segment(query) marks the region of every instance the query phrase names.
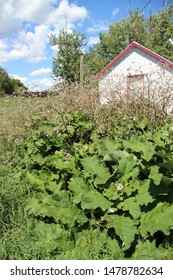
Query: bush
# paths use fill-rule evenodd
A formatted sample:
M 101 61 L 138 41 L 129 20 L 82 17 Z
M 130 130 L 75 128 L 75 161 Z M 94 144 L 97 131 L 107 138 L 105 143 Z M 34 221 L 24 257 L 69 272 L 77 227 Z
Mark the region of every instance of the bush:
M 17 79 L 11 78 L 7 72 L 1 67 L 0 68 L 0 97 L 4 95 L 5 94 L 11 95 L 14 91 L 19 91 L 17 90 L 21 91 L 19 90 L 24 89 L 26 90 L 27 88 L 23 85 L 21 81 Z
M 38 250 L 43 253 L 43 258 L 58 259 L 121 259 L 125 258 L 136 259 L 169 259 L 173 257 L 171 253 L 173 236 L 172 227 L 173 223 L 172 162 L 172 133 L 168 126 L 162 127 L 157 127 L 153 136 L 147 131 L 140 135 L 116 135 L 115 129 L 110 135 L 99 138 L 99 134 L 95 132 L 91 118 L 78 112 L 64 114 L 58 122 L 49 123 L 46 119 L 35 119 L 34 126 L 36 130 L 30 140 L 25 145 L 25 154 L 20 163 L 22 170 L 21 178 L 25 178 L 30 186 L 31 197 L 27 202 L 25 209 L 27 215 L 35 219 L 36 225 L 33 229 L 32 237 L 37 245 Z

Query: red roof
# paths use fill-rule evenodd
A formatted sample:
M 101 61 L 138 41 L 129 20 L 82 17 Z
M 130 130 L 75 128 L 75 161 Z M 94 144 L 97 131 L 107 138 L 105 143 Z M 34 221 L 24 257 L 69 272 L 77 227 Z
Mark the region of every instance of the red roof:
M 104 73 L 110 68 L 119 60 L 127 53 L 133 48 L 135 47 L 139 49 L 148 54 L 157 59 L 168 66 L 173 68 L 173 63 L 156 53 L 150 50 L 136 42 L 132 42 L 131 44 L 127 46 L 125 50 L 124 50 L 116 57 L 104 68 L 95 76 L 98 77 L 99 77 Z

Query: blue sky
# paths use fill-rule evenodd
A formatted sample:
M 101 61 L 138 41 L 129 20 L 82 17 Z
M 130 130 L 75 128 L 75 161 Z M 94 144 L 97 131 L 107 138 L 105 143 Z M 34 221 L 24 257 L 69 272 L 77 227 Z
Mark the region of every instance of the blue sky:
M 139 10 L 147 17 L 151 8 L 153 14 L 162 9 L 164 0 L 88 0 L 4 0 L 0 0 L 0 66 L 4 67 L 10 75 L 21 80 L 27 86 L 33 90 L 45 89 L 52 85 L 51 73 L 52 63 L 52 58 L 56 53 L 56 48 L 52 48 L 49 43 L 48 35 L 52 33 L 58 34 L 60 30 L 66 26 L 70 29 L 74 29 L 82 33 L 86 33 L 87 42 L 86 49 L 99 41 L 99 32 L 107 32 L 109 25 L 124 17 L 127 17 L 129 9 L 134 9 L 138 6 Z M 169 4 L 173 3 L 173 0 L 169 0 Z

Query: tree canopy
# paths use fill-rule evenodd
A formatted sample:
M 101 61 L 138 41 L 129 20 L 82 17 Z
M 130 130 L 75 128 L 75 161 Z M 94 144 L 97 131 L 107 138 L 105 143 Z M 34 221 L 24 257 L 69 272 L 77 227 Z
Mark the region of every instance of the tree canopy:
M 58 48 L 57 55 L 53 60 L 53 67 L 52 72 L 55 78 L 61 78 L 69 82 L 73 82 L 80 79 L 80 58 L 83 53 L 82 47 L 84 46 L 85 42 L 85 35 L 79 33 L 75 31 L 69 32 L 67 32 L 69 31 L 62 29 L 59 34 L 57 38 L 55 34 L 50 35 L 50 42 L 52 46 L 57 46 Z
M 27 89 L 20 80 L 12 78 L 7 72 L 6 70 L 1 67 L 0 68 L 0 95 L 7 94 L 11 94 L 15 91 L 20 91 L 22 89 Z

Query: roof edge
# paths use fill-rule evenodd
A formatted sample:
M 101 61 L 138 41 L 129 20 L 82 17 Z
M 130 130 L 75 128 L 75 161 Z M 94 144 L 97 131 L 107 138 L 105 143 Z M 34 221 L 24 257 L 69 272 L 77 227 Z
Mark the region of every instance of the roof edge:
M 141 50 L 148 54 L 157 59 L 168 66 L 173 68 L 173 63 L 160 55 L 149 49 L 134 41 L 130 44 L 117 56 L 108 64 L 96 75 L 96 78 L 98 78 L 103 74 L 110 68 L 120 59 L 133 48 L 136 47 Z

